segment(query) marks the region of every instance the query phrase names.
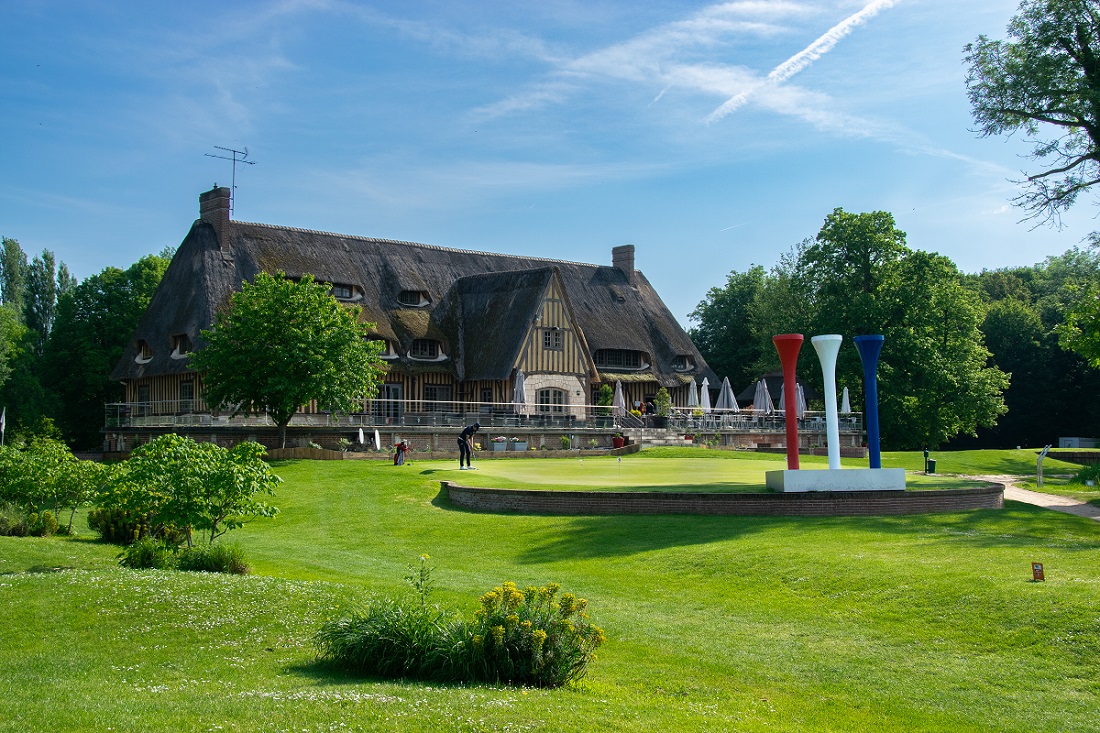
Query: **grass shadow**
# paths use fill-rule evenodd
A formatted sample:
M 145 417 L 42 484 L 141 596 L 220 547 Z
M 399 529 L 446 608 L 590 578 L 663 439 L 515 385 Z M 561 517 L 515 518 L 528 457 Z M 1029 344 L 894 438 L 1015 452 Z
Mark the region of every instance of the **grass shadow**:
M 1100 549 L 1100 539 L 1088 524 L 1094 520 L 1077 518 L 1025 504 L 1007 501 L 1005 510 L 975 510 L 950 513 L 855 517 L 780 517 L 758 516 L 644 515 L 620 515 L 561 517 L 561 525 L 550 539 L 529 546 L 517 556 L 517 561 L 523 564 L 538 564 L 557 561 L 622 557 L 666 549 L 719 542 L 758 533 L 795 531 L 809 538 L 820 533 L 830 534 L 840 530 L 867 537 L 869 541 L 885 535 L 949 543 L 964 548 L 1034 547 L 1036 543 L 1047 544 L 1056 539 L 1058 547 L 1075 552 L 1094 552 Z
M 435 688 L 443 688 L 468 689 L 479 686 L 494 687 L 488 684 L 450 680 L 424 679 L 412 677 L 387 677 L 351 670 L 333 661 L 319 658 L 313 661 L 294 664 L 283 667 L 285 673 L 311 680 L 322 686 L 332 686 L 353 684 L 372 683 L 392 685 L 415 686 L 429 685 Z
M 39 565 L 35 565 L 21 571 L 9 571 L 0 573 L 0 576 L 11 576 L 27 574 L 43 574 L 58 573 L 75 570 L 76 566 L 64 565 L 55 566 Z

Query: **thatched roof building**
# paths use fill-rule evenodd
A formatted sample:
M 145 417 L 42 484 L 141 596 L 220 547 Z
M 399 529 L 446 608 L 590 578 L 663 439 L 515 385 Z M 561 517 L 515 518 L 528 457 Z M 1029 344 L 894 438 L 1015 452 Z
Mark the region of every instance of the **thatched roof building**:
M 211 326 L 214 316 L 243 281 L 251 281 L 257 273 L 282 271 L 292 278 L 312 274 L 317 281 L 331 283 L 337 299 L 359 305 L 378 337 L 387 341 L 388 382 L 402 385 L 404 399 L 482 400 L 485 395 L 509 402 L 508 390 L 517 369 L 524 370 L 533 404 L 541 387 L 570 390 L 569 403 L 586 404 L 600 383 L 635 384 L 636 399 L 643 399 L 665 385 L 676 395 L 690 380 L 716 377 L 643 274 L 635 269 L 633 244 L 614 248 L 611 267 L 466 250 L 229 220 L 229 188 L 216 188 L 200 195 L 200 215 L 182 242 L 113 377 L 128 384 L 127 401 L 171 400 L 180 383 L 196 380 L 181 398 L 198 398 L 200 376 L 189 370 L 187 353 L 201 346 L 199 332 Z

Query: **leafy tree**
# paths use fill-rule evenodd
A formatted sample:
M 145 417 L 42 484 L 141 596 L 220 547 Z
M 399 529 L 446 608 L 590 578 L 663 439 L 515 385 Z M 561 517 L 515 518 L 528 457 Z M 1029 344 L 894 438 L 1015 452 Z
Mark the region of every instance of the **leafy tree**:
M 712 287 L 688 318 L 696 324 L 690 331 L 689 335 L 709 366 L 719 375 L 728 377 L 734 385 L 748 385 L 755 377 L 755 366 L 760 357 L 760 348 L 753 335 L 750 307 L 764 285 L 765 271 L 762 266 L 753 266 L 744 273 L 730 272 L 724 287 Z
M 124 271 L 110 267 L 88 278 L 60 298 L 55 319 L 43 356 L 43 383 L 56 398 L 57 422 L 67 440 L 73 445 L 91 448 L 100 442 L 104 404 L 122 399 L 122 386 L 110 380 L 110 373 L 123 353 L 169 263 L 169 259 L 155 254 L 143 258 Z
M 1031 146 L 1031 158 L 1044 169 L 1027 177 L 1025 191 L 1015 201 L 1033 217 L 1054 220 L 1074 203 L 1080 193 L 1100 181 L 1100 10 L 1094 0 L 1024 0 L 1007 28 L 1008 40 L 992 40 L 983 34 L 964 48 L 969 69 L 966 83 L 974 118 L 982 137 L 1023 132 Z
M 55 397 L 43 385 L 41 380 L 42 360 L 36 350 L 38 334 L 19 324 L 13 331 L 9 357 L 10 373 L 7 380 L 0 388 L 0 404 L 6 405 L 9 436 L 14 432 L 27 436 L 60 437 L 53 426 L 51 417 L 57 410 Z
M 367 339 L 371 324 L 359 323 L 360 308 L 342 306 L 330 293 L 330 285 L 315 283 L 309 274 L 297 283 L 281 273 L 275 276 L 260 272 L 253 284 L 243 283 L 241 290 L 233 295 L 230 306 L 217 315 L 213 328 L 200 334 L 207 344 L 192 356 L 191 366 L 204 373 L 207 402 L 222 406 L 234 405 L 234 411 L 267 411 L 279 427 L 281 445 L 285 446 L 286 425 L 301 406 L 315 399 L 322 408 L 350 412 L 361 399 L 372 397 L 377 388 L 382 343 Z
M 959 433 L 973 434 L 980 427 L 991 426 L 1004 411 L 1002 392 L 1009 386 L 1005 373 L 986 364 L 989 356 L 979 327 L 985 314 L 979 292 L 968 285 L 949 258 L 910 249 L 887 212 L 853 214 L 837 209 L 828 216 L 817 237 L 797 248 L 785 274 L 787 297 L 804 305 L 803 320 L 791 329 L 811 335 L 833 333 L 851 336 L 879 333 L 886 337 L 879 368 L 880 424 L 883 443 L 895 448 L 935 447 Z M 862 390 L 862 371 L 856 349 L 843 348 L 837 362 L 837 382 L 854 387 L 856 403 Z M 820 381 L 820 369 L 802 367 L 803 375 L 813 382 Z
M 6 382 L 11 372 L 11 362 L 21 330 L 14 308 L 4 305 L 0 305 L 0 386 Z
M 18 317 L 22 318 L 24 283 L 28 264 L 26 255 L 21 248 L 17 240 L 3 237 L 0 253 L 0 303 L 12 306 Z
M 40 514 L 49 509 L 58 518 L 65 509 L 69 511 L 68 532 L 71 532 L 76 509 L 92 502 L 106 479 L 110 469 L 100 464 L 77 459 L 63 442 L 47 438 L 35 438 L 27 445 L 20 447 L 6 446 L 0 450 L 0 500 L 18 505 Z
M 1009 387 L 1009 377 L 997 367 L 987 365 L 990 355 L 979 327 L 986 313 L 977 292 L 967 287 L 953 262 L 938 254 L 912 251 L 898 263 L 896 279 L 883 285 L 883 297 L 890 307 L 881 322 L 881 332 L 886 336 L 880 392 L 881 428 L 883 436 L 889 436 L 892 445 L 914 448 L 923 446 L 936 447 L 958 434 L 976 434 L 978 427 L 991 427 L 1005 411 L 1003 392 Z
M 1059 343 L 1065 349 L 1075 352 L 1085 358 L 1092 367 L 1100 368 L 1100 287 L 1090 286 L 1083 288 L 1071 286 L 1069 293 L 1075 297 L 1075 303 L 1065 312 L 1065 321 L 1058 327 Z
M 156 526 L 153 533 L 162 536 L 174 534 L 172 530 L 181 531 L 190 547 L 194 530 L 208 531 L 211 542 L 228 530 L 238 528 L 250 519 L 261 516 L 274 516 L 278 510 L 261 500 L 262 495 L 272 495 L 280 480 L 262 459 L 266 452 L 261 444 L 242 442 L 227 450 L 212 443 L 198 443 L 189 438 L 167 433 L 135 449 L 128 460 L 114 476 L 100 502 L 102 506 L 121 509 L 133 516 L 143 515 L 151 517 Z

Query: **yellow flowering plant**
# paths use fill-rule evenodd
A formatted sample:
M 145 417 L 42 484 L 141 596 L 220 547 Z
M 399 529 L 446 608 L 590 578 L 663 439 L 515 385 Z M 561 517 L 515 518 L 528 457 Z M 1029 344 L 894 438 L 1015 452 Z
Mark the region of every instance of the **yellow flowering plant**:
M 427 603 L 432 584 L 429 556 L 423 554 L 405 577 L 416 593 L 416 599 L 384 599 L 369 604 L 365 610 L 325 624 L 314 639 L 323 657 L 357 670 L 378 676 L 527 685 L 541 687 L 557 687 L 584 676 L 597 648 L 606 641 L 603 630 L 589 621 L 586 600 L 566 591 L 559 596 L 560 585 L 553 583 L 521 589 L 509 580 L 481 595 L 472 621 L 463 620 L 458 614 Z

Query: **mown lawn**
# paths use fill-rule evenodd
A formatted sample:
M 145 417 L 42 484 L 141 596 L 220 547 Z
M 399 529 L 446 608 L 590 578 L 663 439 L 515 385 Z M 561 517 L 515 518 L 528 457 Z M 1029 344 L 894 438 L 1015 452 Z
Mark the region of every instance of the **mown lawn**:
M 571 481 L 582 468 L 571 461 L 484 461 L 482 472 L 456 472 L 449 463 L 299 462 L 280 464 L 279 516 L 236 532 L 257 574 L 244 578 L 123 570 L 113 565 L 116 549 L 89 541 L 0 538 L 0 730 L 511 731 L 609 730 L 616 731 L 1092 731 L 1100 710 L 1100 524 L 1011 502 L 1001 511 L 887 518 L 796 519 L 676 516 L 550 517 L 467 513 L 453 510 L 438 498 L 439 479 L 501 471 L 549 471 L 545 485 L 557 485 L 553 466 Z M 583 683 L 556 691 L 430 685 L 356 678 L 316 663 L 309 637 L 323 620 L 372 595 L 405 592 L 401 576 L 422 552 L 436 565 L 437 601 L 473 613 L 478 595 L 507 578 L 525 586 L 553 580 L 589 599 L 594 616 L 610 638 Z M 717 464 L 733 467 L 744 457 L 652 458 L 645 453 L 621 462 L 652 485 L 734 483 Z M 1044 562 L 1047 582 L 1031 584 L 1030 562 Z

